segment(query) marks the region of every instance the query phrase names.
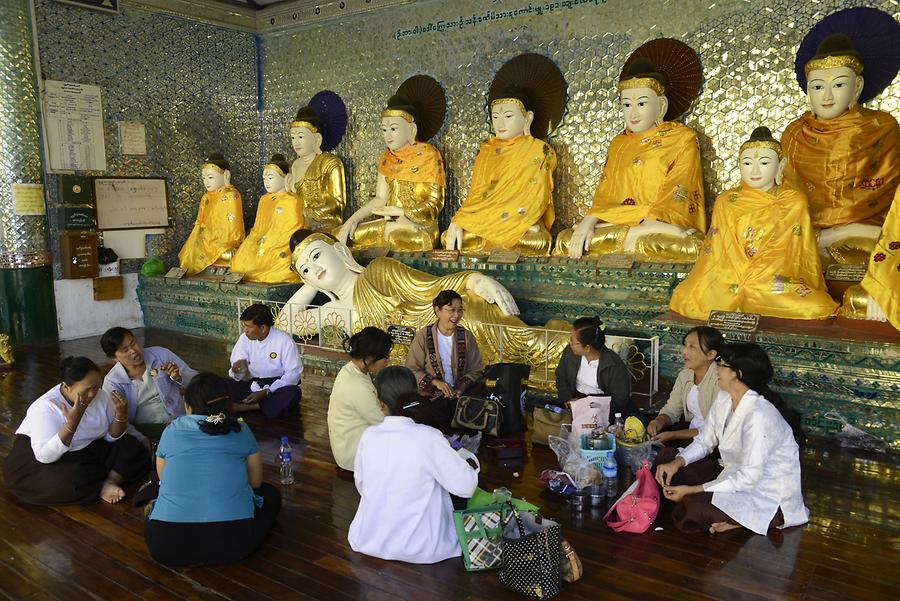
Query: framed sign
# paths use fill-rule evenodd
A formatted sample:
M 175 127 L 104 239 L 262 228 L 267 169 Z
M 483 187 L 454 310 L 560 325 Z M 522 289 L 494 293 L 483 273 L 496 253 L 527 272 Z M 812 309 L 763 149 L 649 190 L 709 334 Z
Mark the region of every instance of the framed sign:
M 170 223 L 167 183 L 166 178 L 117 178 L 97 177 L 93 179 L 98 226 L 102 230 L 140 229 L 168 227 Z
M 710 312 L 708 318 L 707 325 L 723 330 L 727 330 L 740 332 L 755 333 L 759 325 L 760 315 L 753 313 L 748 313 L 733 311 L 721 311 L 715 310 Z

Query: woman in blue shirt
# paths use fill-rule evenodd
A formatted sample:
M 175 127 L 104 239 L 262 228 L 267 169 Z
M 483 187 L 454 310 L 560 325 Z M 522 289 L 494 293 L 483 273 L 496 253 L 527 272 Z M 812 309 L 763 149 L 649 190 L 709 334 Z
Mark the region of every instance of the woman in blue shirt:
M 242 559 L 258 547 L 272 526 L 281 506 L 281 495 L 273 486 L 262 482 L 263 471 L 262 462 L 254 436 L 247 425 L 233 417 L 227 381 L 215 374 L 201 373 L 194 377 L 185 392 L 186 415 L 175 419 L 164 431 L 157 452 L 157 470 L 160 480 L 159 495 L 149 514 L 145 530 L 146 543 L 153 558 L 163 564 L 177 566 L 230 563 Z

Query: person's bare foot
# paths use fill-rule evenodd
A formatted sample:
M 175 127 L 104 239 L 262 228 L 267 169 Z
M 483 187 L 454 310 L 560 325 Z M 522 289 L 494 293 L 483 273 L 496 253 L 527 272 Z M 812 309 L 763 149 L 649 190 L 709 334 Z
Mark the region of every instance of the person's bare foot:
M 717 533 L 729 531 L 735 529 L 742 527 L 737 524 L 733 524 L 726 522 L 717 522 L 719 523 L 714 523 L 710 526 L 709 531 L 711 533 Z
M 109 480 L 105 480 L 102 486 L 100 494 L 100 498 L 106 502 L 112 504 L 119 502 L 124 498 L 125 494 L 124 490 L 120 486 Z

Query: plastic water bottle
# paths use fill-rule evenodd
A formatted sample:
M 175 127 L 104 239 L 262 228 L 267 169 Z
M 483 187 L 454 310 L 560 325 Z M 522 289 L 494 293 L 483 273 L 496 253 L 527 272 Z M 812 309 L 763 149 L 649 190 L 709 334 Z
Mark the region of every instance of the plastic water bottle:
M 614 413 L 614 422 L 609 426 L 608 431 L 612 433 L 617 437 L 622 437 L 624 433 L 624 421 L 621 413 Z
M 287 436 L 283 436 L 281 439 L 281 443 L 279 455 L 280 457 L 280 480 L 282 485 L 291 485 L 294 481 L 292 470 L 292 449 Z
M 602 473 L 607 497 L 615 497 L 618 493 L 617 470 L 617 465 L 615 459 L 609 456 L 602 466 Z

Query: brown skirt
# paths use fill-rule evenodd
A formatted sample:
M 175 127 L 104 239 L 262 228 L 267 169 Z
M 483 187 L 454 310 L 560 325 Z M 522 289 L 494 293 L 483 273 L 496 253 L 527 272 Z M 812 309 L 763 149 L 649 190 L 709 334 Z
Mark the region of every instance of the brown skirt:
M 41 505 L 64 504 L 89 504 L 96 500 L 110 471 L 115 471 L 123 477 L 125 483 L 142 480 L 150 469 L 150 456 L 143 444 L 130 435 L 125 435 L 113 443 L 99 438 L 82 449 L 65 453 L 55 462 L 46 464 L 37 461 L 32 450 L 30 437 L 17 434 L 12 448 L 4 463 L 4 479 L 8 490 L 22 502 Z
M 675 526 L 681 531 L 687 533 L 695 533 L 708 532 L 712 524 L 724 522 L 735 525 L 740 525 L 727 514 L 712 503 L 713 493 L 705 492 L 685 496 L 672 510 L 672 519 Z M 711 455 L 680 469 L 670 481 L 673 486 L 684 485 L 696 486 L 716 479 L 723 469 L 717 460 L 719 451 L 715 451 L 715 457 Z M 665 447 L 659 451 L 654 466 L 666 463 L 674 460 L 678 453 L 677 448 Z M 784 519 L 780 507 L 770 523 L 770 528 L 783 525 Z

